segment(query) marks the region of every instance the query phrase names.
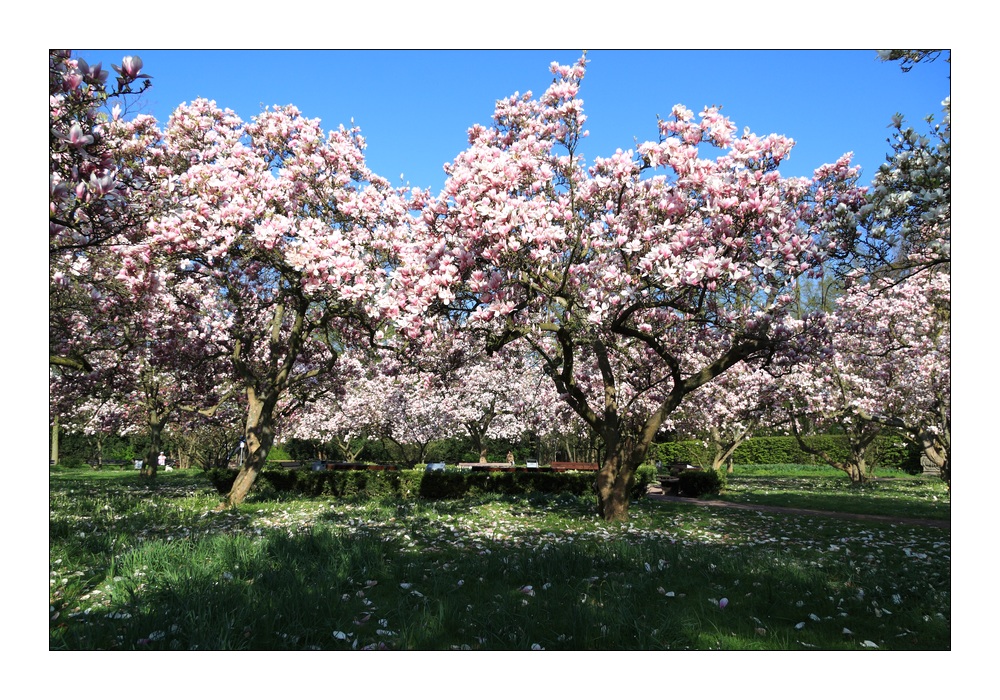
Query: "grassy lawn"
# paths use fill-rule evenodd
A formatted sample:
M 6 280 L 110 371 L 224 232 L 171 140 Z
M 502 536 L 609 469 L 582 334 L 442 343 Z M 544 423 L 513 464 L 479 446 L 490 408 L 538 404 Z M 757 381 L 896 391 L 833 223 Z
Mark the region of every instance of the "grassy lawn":
M 737 466 L 733 474 L 728 475 L 726 491 L 718 496 L 719 500 L 733 502 L 906 518 L 949 520 L 951 515 L 950 500 L 947 489 L 941 480 L 933 477 L 911 476 L 903 472 L 894 472 L 889 475 L 877 475 L 876 480 L 863 486 L 852 486 L 847 476 L 828 467 L 800 465 L 754 465 L 750 466 Z
M 951 646 L 951 532 L 942 528 L 783 515 L 644 500 L 634 503 L 630 523 L 609 525 L 595 518 L 593 499 L 541 494 L 522 498 L 486 497 L 449 501 L 352 501 L 258 493 L 234 511 L 214 512 L 219 498 L 200 471 L 163 473 L 151 487 L 129 472 L 77 470 L 50 474 L 50 649 L 302 650 L 401 649 L 428 650 L 949 650 Z M 841 509 L 885 501 L 877 512 L 915 512 L 916 503 L 946 501 L 933 517 L 947 517 L 947 497 L 928 481 L 906 480 L 913 488 L 882 488 L 842 496 L 823 480 L 782 489 L 777 476 L 748 475 L 732 479 L 727 499 L 752 499 L 760 484 L 766 498 L 783 489 L 807 508 L 824 501 Z

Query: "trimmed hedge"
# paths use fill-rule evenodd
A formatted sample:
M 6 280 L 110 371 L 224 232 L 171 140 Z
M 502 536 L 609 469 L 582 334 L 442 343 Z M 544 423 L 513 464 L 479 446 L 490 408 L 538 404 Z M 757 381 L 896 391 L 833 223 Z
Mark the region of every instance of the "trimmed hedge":
M 689 470 L 682 472 L 678 475 L 678 492 L 683 496 L 696 498 L 704 495 L 717 494 L 726 487 L 726 478 L 724 474 L 711 469 L 704 470 Z
M 278 491 L 298 493 L 311 496 L 355 497 L 372 498 L 390 497 L 406 500 L 418 497 L 429 499 L 454 499 L 486 493 L 511 494 L 527 494 L 532 492 L 565 493 L 583 495 L 594 492 L 594 475 L 590 473 L 516 472 L 469 472 L 452 470 L 427 472 L 422 470 L 376 471 L 319 471 L 283 469 L 263 469 L 254 488 L 264 484 Z M 235 470 L 218 469 L 206 472 L 219 494 L 228 494 L 237 474 Z M 641 482 L 637 473 L 636 485 Z
M 588 473 L 580 474 L 545 472 L 472 472 L 447 471 L 425 472 L 420 482 L 419 496 L 428 499 L 447 499 L 491 493 L 510 495 L 521 495 L 533 492 L 556 493 L 569 493 L 575 495 L 585 495 L 594 491 L 594 476 Z
M 733 464 L 823 464 L 819 458 L 801 450 L 794 436 L 753 437 L 738 447 L 733 454 Z M 883 435 L 877 438 L 870 451 L 869 460 L 875 469 L 897 469 L 918 474 L 920 470 L 920 449 L 894 435 Z M 697 439 L 656 444 L 651 447 L 647 460 L 654 463 L 659 459 L 665 463 L 684 462 L 706 467 L 711 465 L 713 452 Z M 821 435 L 805 437 L 805 442 L 809 445 L 825 450 L 835 459 L 846 460 L 849 454 L 846 435 Z

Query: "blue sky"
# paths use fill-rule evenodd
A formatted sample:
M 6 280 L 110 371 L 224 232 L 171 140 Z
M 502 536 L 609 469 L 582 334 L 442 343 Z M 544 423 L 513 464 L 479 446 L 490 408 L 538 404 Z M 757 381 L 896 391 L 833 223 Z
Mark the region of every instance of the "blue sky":
M 101 61 L 106 70 L 125 55 L 139 55 L 154 84 L 133 109 L 154 115 L 164 125 L 174 107 L 199 97 L 211 99 L 248 120 L 267 106 L 293 104 L 331 130 L 354 119 L 368 142 L 367 157 L 370 167 L 394 183 L 439 189 L 445 179 L 441 168 L 465 147 L 467 129 L 475 123 L 490 123 L 494 102 L 515 92 L 541 94 L 551 81 L 549 62 L 574 63 L 582 50 L 509 50 L 503 51 L 393 50 L 152 50 L 130 49 L 76 51 L 91 64 Z M 779 133 L 792 137 L 798 143 L 781 172 L 786 175 L 811 175 L 814 168 L 852 150 L 866 184 L 887 155 L 891 116 L 900 111 L 915 125 L 930 113 L 940 116 L 942 99 L 950 93 L 951 65 L 942 58 L 904 74 L 896 63 L 879 62 L 874 50 L 590 50 L 587 74 L 581 92 L 590 134 L 581 147 L 587 161 L 657 138 L 656 115 L 668 116 L 674 104 L 681 103 L 696 113 L 707 105 L 720 105 L 741 131 L 745 125 L 758 134 Z

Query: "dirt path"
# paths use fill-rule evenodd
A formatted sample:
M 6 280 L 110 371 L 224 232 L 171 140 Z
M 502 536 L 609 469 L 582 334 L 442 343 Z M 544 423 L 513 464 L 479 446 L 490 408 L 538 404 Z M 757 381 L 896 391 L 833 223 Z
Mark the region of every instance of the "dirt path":
M 808 509 L 800 509 L 784 507 L 750 504 L 734 503 L 716 500 L 707 500 L 665 495 L 658 486 L 650 486 L 647 491 L 647 495 L 651 500 L 683 503 L 700 506 L 731 508 L 764 512 L 819 516 L 852 520 L 872 521 L 893 524 L 925 526 L 936 527 L 951 529 L 951 520 L 906 518 L 878 515 L 856 514 Z

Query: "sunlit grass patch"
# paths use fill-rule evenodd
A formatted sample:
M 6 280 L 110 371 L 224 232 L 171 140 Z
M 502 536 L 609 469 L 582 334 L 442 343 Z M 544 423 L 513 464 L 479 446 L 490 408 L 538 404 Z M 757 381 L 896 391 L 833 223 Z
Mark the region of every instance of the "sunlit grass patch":
M 847 477 L 826 468 L 826 473 L 798 475 L 794 472 L 782 474 L 776 470 L 757 473 L 753 470 L 741 469 L 728 476 L 726 488 L 717 498 L 732 502 L 907 518 L 950 519 L 950 494 L 941 479 L 903 475 L 880 479 L 863 485 L 852 485 Z

